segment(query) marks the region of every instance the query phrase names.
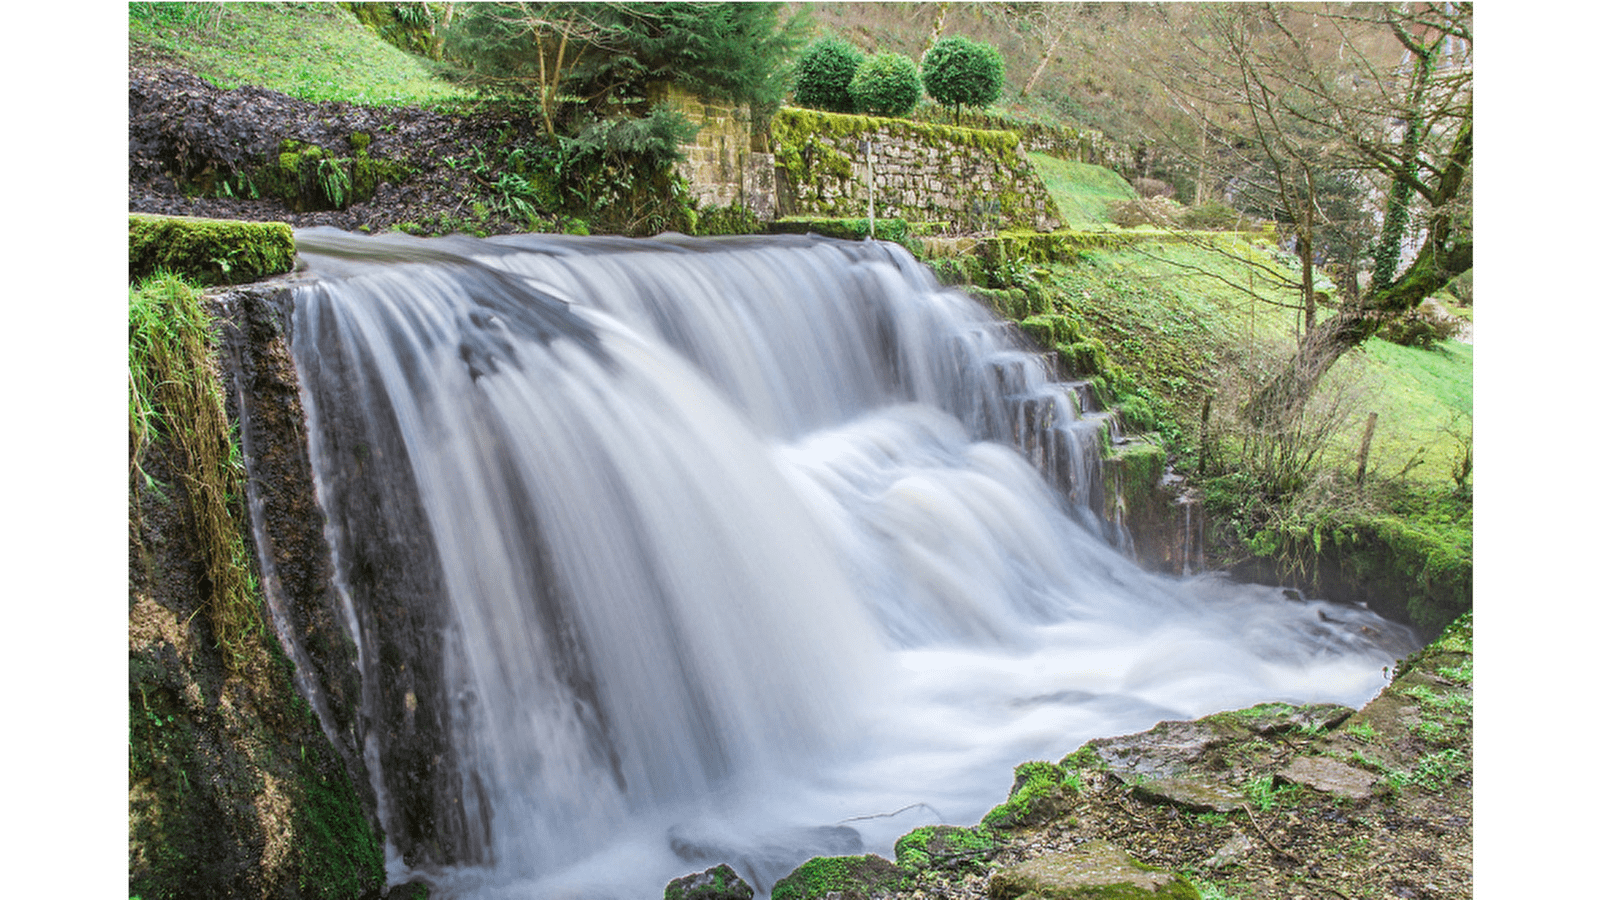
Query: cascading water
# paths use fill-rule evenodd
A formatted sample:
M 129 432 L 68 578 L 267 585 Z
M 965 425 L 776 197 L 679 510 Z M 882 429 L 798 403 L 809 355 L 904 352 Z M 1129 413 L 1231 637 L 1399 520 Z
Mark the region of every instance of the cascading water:
M 395 878 L 424 877 L 445 897 L 653 896 L 670 877 L 728 860 L 762 890 L 811 854 L 888 850 L 895 836 L 929 821 L 969 824 L 1004 797 L 1013 763 L 1061 756 L 1086 740 L 1267 699 L 1365 701 L 1411 635 L 1360 610 L 1282 601 L 1280 592 L 1208 578 L 1175 579 L 1139 571 L 1106 541 L 1097 518 L 1099 422 L 969 297 L 940 287 L 901 247 L 814 239 L 361 238 L 315 228 L 296 235 L 308 271 L 296 282 L 292 331 L 318 491 L 364 682 L 363 727 Z

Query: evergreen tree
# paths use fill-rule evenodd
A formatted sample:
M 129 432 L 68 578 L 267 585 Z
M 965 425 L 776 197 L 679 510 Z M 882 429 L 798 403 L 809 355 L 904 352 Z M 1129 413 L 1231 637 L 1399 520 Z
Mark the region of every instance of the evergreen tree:
M 954 36 L 937 41 L 924 57 L 922 65 L 922 84 L 931 98 L 943 105 L 955 107 L 957 124 L 959 124 L 961 106 L 986 106 L 998 99 L 1004 80 L 1004 63 L 998 51 L 991 44 L 974 42 L 962 36 Z
M 842 113 L 856 112 L 855 100 L 850 91 L 852 80 L 865 59 L 865 54 L 851 44 L 835 38 L 824 38 L 812 44 L 796 64 L 794 103 L 804 107 Z

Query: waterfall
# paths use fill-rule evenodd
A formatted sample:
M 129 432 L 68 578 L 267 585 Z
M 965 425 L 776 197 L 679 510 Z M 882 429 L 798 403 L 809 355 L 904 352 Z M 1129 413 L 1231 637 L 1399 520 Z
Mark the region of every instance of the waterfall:
M 1269 699 L 1363 702 L 1382 685 L 1382 667 L 1412 647 L 1410 634 L 1369 614 L 1207 576 L 1177 579 L 1140 571 L 1107 541 L 1098 460 L 1105 421 L 970 298 L 941 286 L 898 245 L 817 239 L 369 238 L 315 228 L 299 232 L 291 340 L 338 589 L 364 680 L 362 725 L 395 880 L 421 877 L 448 898 L 654 895 L 670 877 L 729 860 L 761 889 L 814 853 L 888 852 L 895 835 L 935 820 L 968 825 L 1004 796 L 1013 763 L 1061 756 L 1087 739 Z

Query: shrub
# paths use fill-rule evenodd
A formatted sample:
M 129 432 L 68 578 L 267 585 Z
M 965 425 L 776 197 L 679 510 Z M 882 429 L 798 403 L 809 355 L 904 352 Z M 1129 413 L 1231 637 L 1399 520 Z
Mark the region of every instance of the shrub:
M 1119 202 L 1111 204 L 1111 220 L 1115 225 L 1125 228 L 1136 227 L 1140 225 L 1173 226 L 1183 208 L 1175 201 L 1162 197 L 1147 199 Z
M 1179 224 L 1188 229 L 1217 231 L 1243 227 L 1245 217 L 1237 211 L 1217 201 L 1204 201 L 1182 211 L 1178 217 Z
M 849 90 L 859 110 L 871 115 L 899 117 L 911 111 L 921 97 L 921 84 L 915 63 L 908 57 L 895 53 L 879 53 L 867 58 L 858 69 L 851 82 Z
M 1143 177 L 1136 177 L 1129 183 L 1143 198 L 1164 197 L 1172 197 L 1176 191 L 1170 183 L 1158 179 Z
M 812 44 L 797 62 L 794 100 L 798 106 L 840 113 L 854 113 L 856 109 L 855 99 L 850 90 L 852 81 L 865 59 L 864 53 L 849 43 L 835 38 L 825 38 Z
M 942 105 L 955 107 L 958 126 L 961 106 L 986 106 L 998 98 L 1003 85 L 1004 65 L 1000 54 L 991 44 L 974 42 L 961 35 L 939 40 L 924 56 L 922 64 L 922 85 L 930 96 Z

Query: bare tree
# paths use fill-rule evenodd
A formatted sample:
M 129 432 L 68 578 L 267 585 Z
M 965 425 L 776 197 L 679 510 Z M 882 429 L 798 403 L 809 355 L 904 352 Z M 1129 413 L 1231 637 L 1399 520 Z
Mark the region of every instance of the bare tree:
M 1298 353 L 1247 403 L 1247 415 L 1263 424 L 1277 423 L 1298 410 L 1322 376 L 1343 353 L 1373 334 L 1385 319 L 1407 312 L 1472 265 L 1470 198 L 1472 135 L 1470 4 L 1393 4 L 1262 5 L 1256 4 L 1201 5 L 1177 12 L 1164 39 L 1165 64 L 1153 67 L 1171 99 L 1193 127 L 1182 139 L 1170 131 L 1165 149 L 1211 178 L 1237 203 L 1253 206 L 1288 224 L 1298 258 L 1303 327 Z M 1331 316 L 1319 322 L 1314 266 L 1318 255 L 1335 243 L 1341 270 L 1351 274 L 1371 256 L 1372 276 L 1364 290 L 1344 278 L 1345 293 Z M 1397 275 L 1409 236 L 1420 231 L 1409 264 Z M 1363 232 L 1377 236 L 1370 242 L 1350 238 Z

